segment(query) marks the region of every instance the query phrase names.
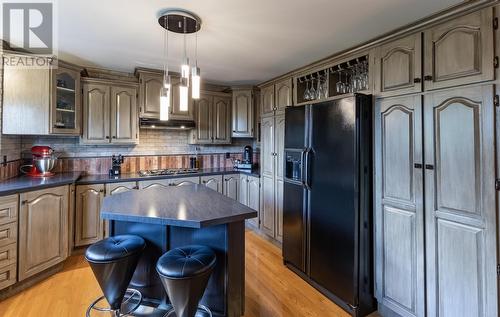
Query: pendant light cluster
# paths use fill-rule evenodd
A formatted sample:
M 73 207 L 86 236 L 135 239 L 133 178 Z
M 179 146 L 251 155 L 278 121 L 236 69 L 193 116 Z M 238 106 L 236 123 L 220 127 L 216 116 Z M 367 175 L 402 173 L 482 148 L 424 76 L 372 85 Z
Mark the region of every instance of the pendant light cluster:
M 163 44 L 164 58 L 164 68 L 163 85 L 160 94 L 160 120 L 169 120 L 170 109 L 172 102 L 172 88 L 170 75 L 168 73 L 169 69 L 168 64 L 168 49 L 169 51 L 168 34 L 169 31 L 182 34 L 184 38 L 183 49 L 184 53 L 183 62 L 181 66 L 181 75 L 179 87 L 179 111 L 188 111 L 189 87 L 191 86 L 192 99 L 200 99 L 200 70 L 197 63 L 197 35 L 196 33 L 195 58 L 195 64 L 191 69 L 187 52 L 187 34 L 195 33 L 200 30 L 201 24 L 201 19 L 193 13 L 187 11 L 176 9 L 168 9 L 160 13 L 158 20 L 159 25 L 164 28 Z M 190 73 L 191 75 L 191 83 L 190 80 Z

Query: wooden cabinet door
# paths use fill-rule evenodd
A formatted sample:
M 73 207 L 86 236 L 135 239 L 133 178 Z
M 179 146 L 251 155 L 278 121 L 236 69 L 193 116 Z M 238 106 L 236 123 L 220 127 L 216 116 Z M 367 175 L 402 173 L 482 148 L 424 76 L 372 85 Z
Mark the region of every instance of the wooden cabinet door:
M 261 158 L 260 156 L 261 164 L 261 174 L 274 178 L 275 159 L 274 158 L 274 131 L 275 127 L 274 122 L 274 117 L 262 117 L 261 132 Z
M 124 182 L 120 183 L 109 183 L 105 185 L 106 192 L 105 190 L 106 197 L 107 196 L 111 196 L 111 195 L 138 189 L 137 183 L 135 182 Z
M 285 108 L 293 105 L 292 97 L 293 93 L 292 84 L 292 78 L 288 78 L 275 83 L 275 110 L 280 111 L 284 111 Z
M 15 194 L 13 195 L 0 197 L 0 225 L 9 223 L 17 221 L 18 217 L 18 196 L 19 195 Z
M 376 176 L 375 185 L 375 237 L 377 241 L 375 251 L 375 263 L 376 297 L 380 303 L 402 316 L 425 317 L 424 254 L 424 230 L 422 132 L 422 105 L 421 96 L 412 96 L 399 98 L 388 98 L 379 100 L 376 105 L 375 116 L 375 165 Z
M 29 135 L 45 135 L 49 134 L 50 110 L 51 95 L 50 91 L 53 68 L 28 69 L 21 67 L 3 67 L 2 114 L 2 134 Z M 18 55 L 5 54 L 5 58 L 18 58 Z
M 213 97 L 209 95 L 201 93 L 200 98 L 195 103 L 195 122 L 196 126 L 192 133 L 194 134 L 193 138 L 192 143 L 199 144 L 208 144 L 212 143 L 213 137 L 213 124 L 214 120 L 212 119 L 213 115 Z
M 181 81 L 179 77 L 171 77 L 172 91 L 172 102 L 170 110 L 170 118 L 174 120 L 193 120 L 193 100 L 191 96 L 191 91 L 188 87 L 188 111 L 181 111 L 180 106 L 180 92 L 179 87 Z
M 179 177 L 181 178 L 177 178 L 169 179 L 169 186 L 181 186 L 199 184 L 200 182 L 200 178 L 198 177 Z
M 276 228 L 275 233 L 275 237 L 278 241 L 282 242 L 283 236 L 283 202 L 284 194 L 283 196 L 284 187 L 284 183 L 283 179 L 276 178 L 275 181 L 275 224 Z
M 422 82 L 421 65 L 422 61 L 421 46 L 421 33 L 417 33 L 392 42 L 379 47 L 375 59 L 376 67 L 375 90 L 377 95 L 382 96 L 399 95 L 420 92 L 422 91 Z
M 68 256 L 68 199 L 69 197 L 68 186 L 64 186 L 20 194 L 21 206 L 19 221 L 19 281 L 23 280 L 52 266 L 63 261 Z
M 104 84 L 84 83 L 83 86 L 83 133 L 82 142 L 90 144 L 106 144 L 110 142 L 110 87 Z
M 170 180 L 168 179 L 159 179 L 155 180 L 138 181 L 139 188 L 140 189 L 144 189 L 158 187 L 168 187 L 170 183 Z
M 238 200 L 239 188 L 240 184 L 239 183 L 239 174 L 228 174 L 223 176 L 224 178 L 223 191 L 224 195 L 235 200 Z
M 239 188 L 238 201 L 242 204 L 248 206 L 248 176 L 243 174 L 240 174 L 239 184 L 240 184 Z
M 275 151 L 274 149 L 275 166 L 276 170 L 275 171 L 276 178 L 283 180 L 284 174 L 283 176 L 284 170 L 284 156 L 283 158 L 284 153 L 285 121 L 285 115 L 280 115 L 275 117 L 275 133 L 274 137 Z
M 253 226 L 257 227 L 259 226 L 260 210 L 260 178 L 251 176 L 248 176 L 248 187 L 247 185 L 248 201 L 247 206 L 257 211 L 258 214 L 256 218 L 249 219 L 248 222 L 252 224 Z
M 232 137 L 254 137 L 254 119 L 253 117 L 254 111 L 252 93 L 252 89 L 247 89 L 243 90 L 233 90 L 232 109 Z
M 94 243 L 102 239 L 104 235 L 104 223 L 100 216 L 100 212 L 102 200 L 104 193 L 104 184 L 98 184 L 96 185 L 78 185 L 76 188 L 76 202 L 75 225 L 75 246 L 82 246 Z
M 425 54 L 424 58 L 425 78 L 424 86 L 426 90 L 436 89 L 490 80 L 494 79 L 493 61 L 494 57 L 493 46 L 493 17 L 492 8 L 487 8 L 462 17 L 456 18 L 425 31 Z
M 138 126 L 137 107 L 136 103 L 137 97 L 137 92 L 135 88 L 125 87 L 111 87 L 111 142 L 119 144 L 122 143 L 126 144 L 137 143 L 138 141 Z
M 160 91 L 162 86 L 163 76 L 162 74 L 151 74 L 141 73 L 140 76 L 139 102 L 140 112 L 140 116 L 146 118 L 159 118 L 160 112 Z
M 200 177 L 201 183 L 202 184 L 222 194 L 223 192 L 223 176 L 221 175 L 211 175 L 209 176 L 204 176 Z
M 497 251 L 496 236 L 497 226 L 495 192 L 495 154 L 493 85 L 479 87 L 463 88 L 435 93 L 425 96 L 424 111 L 425 176 L 426 244 L 426 272 L 427 316 L 498 316 L 498 305 Z
M 228 97 L 213 96 L 213 144 L 230 144 L 231 142 L 231 101 Z
M 270 84 L 261 88 L 261 114 L 264 115 L 268 115 L 273 113 L 275 109 L 275 95 L 274 84 Z
M 51 96 L 50 124 L 49 129 L 51 134 L 80 135 L 81 131 L 81 120 L 82 116 L 81 111 L 81 98 L 80 73 L 77 71 L 69 69 L 60 66 L 52 71 Z
M 260 226 L 262 231 L 272 237 L 276 236 L 275 235 L 275 182 L 273 177 L 268 175 L 262 174 L 261 179 L 261 195 L 262 199 L 261 210 L 261 221 Z

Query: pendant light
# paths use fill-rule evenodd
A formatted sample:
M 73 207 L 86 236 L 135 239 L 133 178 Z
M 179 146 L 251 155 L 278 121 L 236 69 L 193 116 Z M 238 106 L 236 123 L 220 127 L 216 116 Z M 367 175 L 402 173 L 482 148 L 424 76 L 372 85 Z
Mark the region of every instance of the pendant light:
M 183 30 L 184 28 L 184 35 L 183 39 L 184 43 L 184 56 L 183 63 L 181 67 L 181 82 L 179 88 L 180 103 L 179 108 L 180 111 L 188 111 L 188 99 L 189 91 L 188 93 L 189 81 L 189 69 L 190 71 L 189 62 L 189 58 L 187 57 L 186 36 L 186 17 L 184 17 Z
M 185 112 L 189 110 L 189 104 L 190 70 L 192 74 L 192 99 L 198 99 L 200 94 L 200 72 L 197 66 L 197 36 L 196 39 L 196 63 L 192 70 L 189 64 L 189 59 L 187 55 L 187 34 L 195 33 L 201 29 L 201 19 L 193 13 L 185 10 L 177 9 L 167 9 L 160 12 L 158 19 L 159 24 L 168 32 L 182 33 L 184 37 L 184 51 L 183 62 L 181 66 L 181 74 L 179 86 L 179 110 Z M 162 109 L 170 109 L 172 101 L 172 97 L 170 76 L 168 76 L 168 36 L 167 39 L 167 50 L 166 66 L 164 66 L 164 76 L 163 85 L 160 98 L 160 117 L 168 119 L 168 113 L 164 112 L 162 117 Z M 167 23 L 169 18 L 171 23 Z
M 201 82 L 200 73 L 200 68 L 198 67 L 197 60 L 197 47 L 198 35 L 196 32 L 195 37 L 195 66 L 193 66 L 192 71 L 192 98 L 195 99 L 199 99 L 200 97 L 200 80 Z
M 170 76 L 168 73 L 168 30 L 167 32 L 168 26 L 168 16 L 166 16 L 164 20 L 165 20 L 166 28 L 164 29 L 163 46 L 164 59 L 163 80 L 162 87 L 160 91 L 160 120 L 165 121 L 169 120 L 170 107 L 171 101 L 171 83 Z

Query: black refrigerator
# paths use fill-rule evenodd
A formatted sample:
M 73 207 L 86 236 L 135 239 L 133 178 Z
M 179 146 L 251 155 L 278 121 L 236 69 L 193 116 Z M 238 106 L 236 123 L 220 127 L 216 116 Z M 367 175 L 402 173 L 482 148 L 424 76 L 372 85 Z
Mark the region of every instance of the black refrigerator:
M 372 210 L 372 96 L 356 94 L 346 98 L 310 105 L 286 108 L 285 117 L 285 170 L 283 212 L 283 257 L 286 265 L 329 298 L 354 316 L 364 316 L 376 310 L 376 302 L 373 296 Z

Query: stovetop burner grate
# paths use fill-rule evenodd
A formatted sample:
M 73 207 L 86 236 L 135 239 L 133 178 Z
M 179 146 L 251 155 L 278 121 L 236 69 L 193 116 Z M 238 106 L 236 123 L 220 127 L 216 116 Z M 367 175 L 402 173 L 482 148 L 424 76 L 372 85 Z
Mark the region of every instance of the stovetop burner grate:
M 139 175 L 142 176 L 154 176 L 169 175 L 188 174 L 197 173 L 199 170 L 196 168 L 180 168 L 178 169 L 161 169 L 147 170 L 143 170 L 139 171 Z

